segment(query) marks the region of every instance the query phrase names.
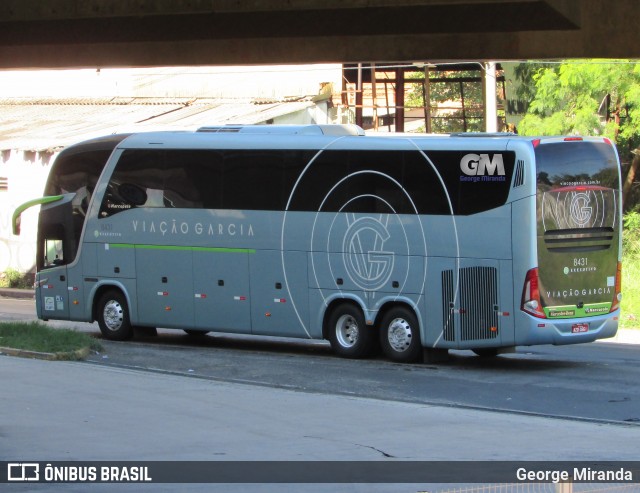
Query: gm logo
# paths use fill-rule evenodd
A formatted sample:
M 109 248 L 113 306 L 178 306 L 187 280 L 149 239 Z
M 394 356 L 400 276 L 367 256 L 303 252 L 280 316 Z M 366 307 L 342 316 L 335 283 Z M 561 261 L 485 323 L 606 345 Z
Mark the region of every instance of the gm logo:
M 505 172 L 503 158 L 502 154 L 495 154 L 491 158 L 489 154 L 467 154 L 461 159 L 460 166 L 462 172 L 469 176 L 476 176 L 495 175 L 504 176 Z

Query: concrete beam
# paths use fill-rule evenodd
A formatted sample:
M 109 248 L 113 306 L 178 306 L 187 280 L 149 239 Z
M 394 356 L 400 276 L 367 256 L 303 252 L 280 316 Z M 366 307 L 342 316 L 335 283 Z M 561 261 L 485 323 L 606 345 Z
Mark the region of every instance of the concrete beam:
M 0 18 L 4 21 L 22 21 L 99 18 L 112 17 L 137 17 L 153 15 L 170 15 L 208 13 L 305 11 L 312 10 L 340 10 L 378 8 L 438 7 L 457 9 L 464 5 L 489 6 L 504 4 L 516 4 L 539 3 L 539 0 L 298 0 L 294 3 L 289 0 L 156 0 L 150 2 L 135 0 L 123 0 L 106 2 L 101 0 L 35 0 L 4 0 L 0 6 Z M 545 0 L 549 2 L 562 2 L 565 0 Z M 570 4 L 576 0 L 568 0 Z
M 52 68 L 261 64 L 376 61 L 455 60 L 501 60 L 575 57 L 640 58 L 640 32 L 630 20 L 640 17 L 640 1 L 629 0 L 435 0 L 303 0 L 293 3 L 287 0 L 162 0 L 151 2 L 140 0 L 103 1 L 99 0 L 3 0 L 0 9 L 0 68 Z

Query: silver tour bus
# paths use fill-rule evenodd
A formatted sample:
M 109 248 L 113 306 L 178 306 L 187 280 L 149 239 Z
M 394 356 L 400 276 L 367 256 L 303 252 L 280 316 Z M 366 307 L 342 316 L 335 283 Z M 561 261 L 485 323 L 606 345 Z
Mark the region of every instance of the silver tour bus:
M 264 126 L 206 127 L 194 132 L 158 132 L 111 136 L 74 145 L 61 152 L 52 167 L 43 198 L 22 205 L 14 214 L 16 224 L 23 209 L 39 203 L 36 293 L 38 318 L 97 322 L 105 339 L 130 339 L 135 327 L 176 328 L 197 335 L 208 331 L 330 340 L 333 351 L 344 357 L 363 358 L 379 347 L 390 360 L 405 362 L 441 358 L 451 349 L 470 349 L 481 355 L 494 355 L 524 345 L 581 343 L 614 336 L 618 327 L 621 272 L 621 208 L 619 159 L 609 139 L 572 137 L 534 138 L 502 134 L 422 136 L 365 136 L 361 128 L 346 125 Z

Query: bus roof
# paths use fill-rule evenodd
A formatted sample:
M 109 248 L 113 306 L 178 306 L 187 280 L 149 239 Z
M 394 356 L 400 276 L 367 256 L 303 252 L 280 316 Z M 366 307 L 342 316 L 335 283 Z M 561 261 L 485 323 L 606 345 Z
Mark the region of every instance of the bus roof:
M 64 148 L 60 154 L 64 156 L 68 156 L 77 153 L 91 151 L 112 150 L 122 141 L 132 134 L 126 133 L 128 134 L 113 134 L 99 137 L 77 143 Z
M 527 143 L 534 146 L 554 142 L 597 141 L 612 144 L 609 140 L 602 137 L 553 136 L 548 137 L 521 136 L 511 133 L 484 133 L 480 132 L 444 134 L 401 134 L 387 133 L 366 134 L 363 129 L 355 125 L 337 125 L 227 125 L 202 127 L 195 131 L 162 131 L 138 133 L 127 135 L 111 136 L 86 142 L 81 145 L 116 145 L 121 148 L 152 148 L 156 147 L 175 148 L 221 148 L 227 146 L 232 148 L 317 149 L 330 145 L 334 148 L 381 149 L 396 149 L 423 144 L 429 141 L 428 147 L 451 148 L 451 141 L 455 139 L 460 149 L 505 148 L 511 143 Z
M 366 135 L 361 127 L 351 124 L 321 124 L 299 125 L 282 125 L 237 125 L 207 126 L 199 128 L 196 132 L 215 133 L 269 134 L 288 135 L 323 135 L 340 136 L 345 135 L 362 136 Z

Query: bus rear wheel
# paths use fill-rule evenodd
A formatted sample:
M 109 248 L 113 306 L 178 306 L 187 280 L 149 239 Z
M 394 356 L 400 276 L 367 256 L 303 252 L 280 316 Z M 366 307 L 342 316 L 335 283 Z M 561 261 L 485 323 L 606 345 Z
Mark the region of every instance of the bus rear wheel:
M 123 294 L 117 290 L 109 290 L 102 295 L 98 301 L 97 314 L 98 323 L 102 334 L 105 339 L 112 340 L 121 341 L 129 339 L 133 337 L 133 328 L 130 323 L 128 304 Z
M 360 309 L 353 305 L 349 304 L 338 305 L 332 312 L 328 322 L 329 333 L 328 335 L 332 348 L 337 355 L 348 358 L 362 358 L 368 356 L 372 351 L 374 344 L 374 332 L 371 328 L 366 326 L 363 314 Z
M 395 307 L 385 314 L 381 322 L 380 336 L 382 349 L 385 356 L 393 361 L 400 362 L 415 362 L 421 354 L 421 346 L 418 321 L 413 312 L 405 307 Z

